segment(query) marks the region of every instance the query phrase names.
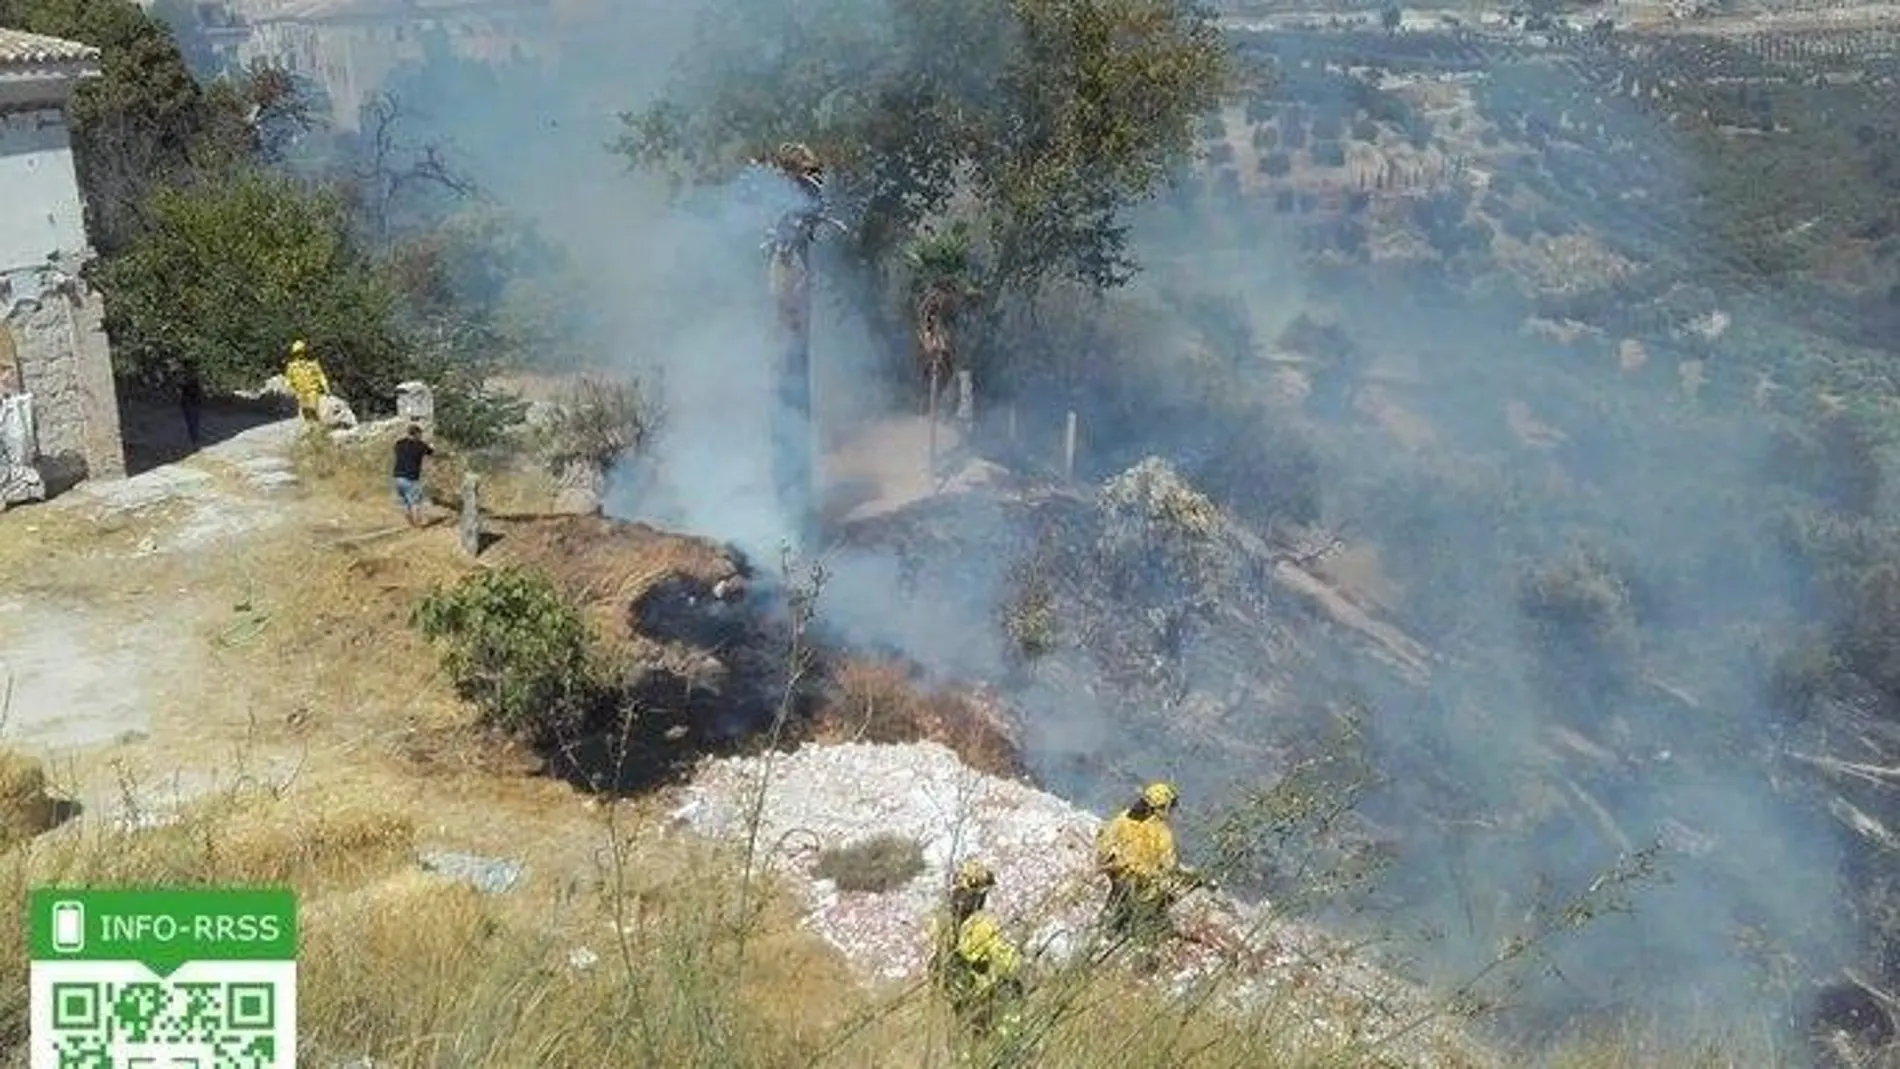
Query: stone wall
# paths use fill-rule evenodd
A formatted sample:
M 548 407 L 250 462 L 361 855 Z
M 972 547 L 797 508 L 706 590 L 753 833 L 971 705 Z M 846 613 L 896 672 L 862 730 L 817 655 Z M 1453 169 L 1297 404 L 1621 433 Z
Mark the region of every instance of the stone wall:
M 82 205 L 65 118 L 56 102 L 36 107 L 8 102 L 0 94 L 0 189 L 5 191 L 0 212 L 0 272 L 46 264 L 53 254 L 75 255 L 87 247 Z
M 100 296 L 79 279 L 50 269 L 38 272 L 18 272 L 0 279 L 0 318 L 9 341 L 0 345 L 0 354 L 9 354 L 13 373 L 0 380 L 0 392 L 23 391 L 32 394 L 41 470 L 52 493 L 85 479 L 115 478 L 126 474 L 119 417 Z

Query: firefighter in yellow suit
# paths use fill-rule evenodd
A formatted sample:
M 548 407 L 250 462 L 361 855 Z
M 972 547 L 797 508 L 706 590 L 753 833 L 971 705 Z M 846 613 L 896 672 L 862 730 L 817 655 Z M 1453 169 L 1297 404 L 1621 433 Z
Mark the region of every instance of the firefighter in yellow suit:
M 985 909 L 988 894 L 995 884 L 995 874 L 980 861 L 967 861 L 959 868 L 951 888 L 949 918 L 939 918 L 934 922 L 932 971 L 935 984 L 945 993 L 956 1016 L 971 1038 L 982 1041 L 1009 1035 L 1016 1021 L 1016 1005 L 1021 995 L 1020 952 L 1006 936 L 996 918 Z
M 1179 863 L 1172 832 L 1166 820 L 1178 803 L 1178 793 L 1168 783 L 1156 782 L 1145 787 L 1133 804 L 1109 821 L 1098 834 L 1096 849 L 1097 870 L 1108 879 L 1110 887 L 1104 913 L 1104 924 L 1110 936 L 1132 940 L 1151 946 L 1170 931 L 1168 912 L 1175 900 L 1186 891 L 1205 882 L 1195 870 Z
M 298 338 L 291 346 L 291 355 L 284 372 L 289 388 L 296 397 L 300 416 L 304 421 L 314 423 L 319 419 L 320 398 L 329 393 L 330 386 L 322 365 L 308 353 L 307 342 Z

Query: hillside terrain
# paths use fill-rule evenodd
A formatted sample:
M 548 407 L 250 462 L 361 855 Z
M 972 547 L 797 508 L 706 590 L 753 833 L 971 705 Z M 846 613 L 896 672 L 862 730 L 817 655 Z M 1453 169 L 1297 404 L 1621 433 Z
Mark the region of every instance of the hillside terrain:
M 0 635 L 12 683 L 0 743 L 43 762 L 0 764 L 19 806 L 16 878 L 289 880 L 310 910 L 308 1063 L 947 1065 L 954 1033 L 917 975 L 922 928 L 964 846 L 1002 861 L 998 908 L 1032 948 L 1031 1029 L 991 1052 L 997 1065 L 1878 1065 L 1895 1057 L 1900 902 L 1900 687 L 1894 328 L 1900 324 L 1900 56 L 1881 7 L 1650 5 L 1508 9 L 1232 5 L 1218 28 L 1187 5 L 921 0 L 871 18 L 852 0 L 773 6 L 738 0 L 585 13 L 538 62 L 477 63 L 435 46 L 394 73 L 350 133 L 310 123 L 308 74 L 262 67 L 194 83 L 169 41 L 121 4 L 0 0 L 0 21 L 99 40 L 115 57 L 77 124 L 116 357 L 129 399 L 169 393 L 188 372 L 228 395 L 275 374 L 284 337 L 309 335 L 364 415 L 384 415 L 397 381 L 426 378 L 438 396 L 432 526 L 409 530 L 387 502 L 387 422 L 328 437 L 237 412 L 196 456 L 0 517 Z M 1153 977 L 1070 952 L 1097 896 L 1083 849 L 1099 818 L 1156 777 L 1182 789 L 1181 846 L 1226 888 L 1183 904 L 1187 938 Z M 787 411 L 811 404 L 827 482 L 810 539 L 769 472 Z M 407 899 L 432 921 L 380 933 L 373 959 L 341 945 L 362 912 Z M 449 522 L 464 469 L 481 473 L 486 543 L 470 560 Z M 789 391 L 764 354 L 809 348 L 814 373 Z M 947 367 L 957 417 L 930 424 L 927 369 Z M 0 1046 L 18 1038 L 22 1006 L 0 997 Z
M 11 701 L 0 742 L 48 770 L 59 826 L 25 840 L 8 811 L 10 894 L 40 880 L 288 881 L 304 895 L 302 1063 L 425 1064 L 448 1056 L 474 1064 L 585 1064 L 598 1055 L 685 1064 L 720 1050 L 749 1064 L 933 1064 L 938 1026 L 916 1034 L 920 941 L 943 874 L 955 859 L 981 853 L 1006 873 L 1005 913 L 1056 970 L 1046 934 L 1057 932 L 1074 953 L 1098 901 L 1086 860 L 1096 818 L 974 764 L 1008 772 L 1011 750 L 991 740 L 981 712 L 864 662 L 822 690 L 809 741 L 791 755 L 696 763 L 747 731 L 745 692 L 784 686 L 784 653 L 718 607 L 771 595 L 691 596 L 741 579 L 750 568 L 715 542 L 547 512 L 555 488 L 505 469 L 490 474 L 493 545 L 470 562 L 447 526 L 393 527 L 377 492 L 387 430 L 299 440 L 295 423 L 262 423 L 186 461 L 0 517 L 10 604 L 4 643 Z M 603 797 L 584 747 L 541 756 L 471 725 L 407 619 L 420 595 L 460 574 L 544 566 L 596 600 L 596 627 L 618 660 L 635 666 L 648 722 L 615 773 L 640 771 L 632 797 Z M 1314 1066 L 1373 1056 L 1399 1064 L 1487 1064 L 1437 1025 L 1431 1005 L 1289 920 L 1230 902 L 1198 925 L 1220 935 L 1169 966 L 1184 1008 L 1215 993 L 1275 1033 L 1222 1041 Z M 752 1005 L 717 1036 L 682 1018 L 634 1039 L 621 1034 L 623 984 L 682 985 L 667 963 L 673 953 L 730 954 L 743 975 L 672 992 L 687 1014 Z M 811 859 L 881 835 L 916 837 L 928 867 L 890 889 L 841 893 L 810 874 Z M 1086 1064 L 1089 1049 L 1063 1011 L 1046 1040 L 1052 1064 Z M 558 995 L 569 1011 L 525 1013 L 477 1025 L 501 1000 L 535 1003 Z M 25 1008 L 18 993 L 0 1004 L 0 1034 L 17 1041 Z M 392 922 L 345 948 L 372 908 Z M 963 752 L 900 744 L 934 734 Z M 764 821 L 749 833 L 754 791 L 764 791 Z M 750 873 L 746 836 L 758 836 L 760 873 Z M 1191 1027 L 1222 1032 L 1222 1010 Z M 0 967 L 17 979 L 25 963 L 9 954 Z M 825 740 L 869 734 L 883 744 Z

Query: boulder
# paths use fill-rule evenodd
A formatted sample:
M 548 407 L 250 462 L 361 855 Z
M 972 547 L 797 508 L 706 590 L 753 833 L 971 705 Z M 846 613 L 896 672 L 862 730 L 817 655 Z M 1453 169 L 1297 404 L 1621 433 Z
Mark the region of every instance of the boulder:
M 559 489 L 553 508 L 555 513 L 580 515 L 599 515 L 603 510 L 605 474 L 598 466 L 584 461 L 571 461 L 562 467 L 558 480 Z
M 398 418 L 413 422 L 427 424 L 433 421 L 434 401 L 432 388 L 423 382 L 412 380 L 398 384 L 396 388 L 396 405 Z
M 0 467 L 0 512 L 13 505 L 44 500 L 47 495 L 44 479 L 36 468 L 23 466 Z
M 358 420 L 349 404 L 342 398 L 331 395 L 325 395 L 320 399 L 318 409 L 319 422 L 327 429 L 348 430 L 355 428 L 358 424 Z

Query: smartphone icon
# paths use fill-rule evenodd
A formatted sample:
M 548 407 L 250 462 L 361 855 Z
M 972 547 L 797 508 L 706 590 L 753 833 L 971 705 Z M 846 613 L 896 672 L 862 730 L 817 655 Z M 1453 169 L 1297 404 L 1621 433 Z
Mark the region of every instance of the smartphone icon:
M 57 902 L 52 908 L 53 928 L 53 947 L 59 953 L 75 953 L 83 949 L 85 944 L 84 927 L 84 909 L 81 903 L 74 901 Z

